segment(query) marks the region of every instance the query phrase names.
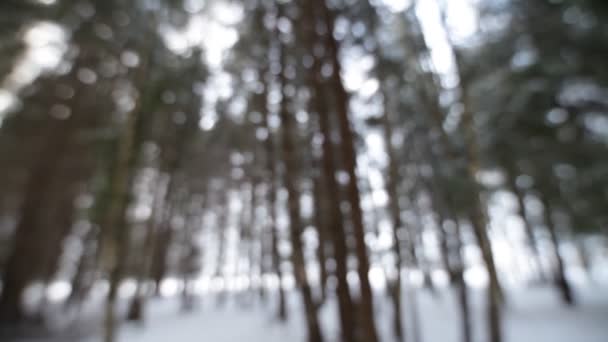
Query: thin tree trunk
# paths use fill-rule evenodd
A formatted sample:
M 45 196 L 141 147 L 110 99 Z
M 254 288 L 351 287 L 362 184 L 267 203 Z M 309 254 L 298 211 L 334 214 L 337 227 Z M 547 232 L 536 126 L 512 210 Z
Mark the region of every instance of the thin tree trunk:
M 402 229 L 401 210 L 399 204 L 399 196 L 397 190 L 399 181 L 399 177 L 395 155 L 395 150 L 392 143 L 393 132 L 389 116 L 389 101 L 385 90 L 383 92 L 384 112 L 382 116 L 382 123 L 385 146 L 388 157 L 387 183 L 386 187 L 389 202 L 388 205 L 393 226 L 393 246 L 392 250 L 395 256 L 396 276 L 389 286 L 390 291 L 392 298 L 394 315 L 393 322 L 393 331 L 398 341 L 405 341 L 403 325 L 403 317 L 401 301 L 401 297 L 402 285 L 401 286 L 402 258 L 401 246 L 402 244 L 401 234 Z
M 472 318 L 470 313 L 468 289 L 464 277 L 464 271 L 465 267 L 464 260 L 464 252 L 461 241 L 461 230 L 459 222 L 455 221 L 454 223 L 455 227 L 455 236 L 454 236 L 456 244 L 454 248 L 455 250 L 455 263 L 454 267 L 455 285 L 457 286 L 458 296 L 458 300 L 461 314 L 462 336 L 462 342 L 470 342 L 473 340 L 472 331 Z
M 155 193 L 152 205 L 152 213 L 149 220 L 148 220 L 142 248 L 142 253 L 139 262 L 140 267 L 137 270 L 137 283 L 135 293 L 131 301 L 128 312 L 127 319 L 133 321 L 143 322 L 145 318 L 144 309 L 145 311 L 145 303 L 147 295 L 146 290 L 145 283 L 150 275 L 153 261 L 155 254 L 155 238 L 158 233 L 158 216 L 162 216 L 162 207 L 164 203 L 165 194 L 167 190 L 167 181 L 160 183 L 158 190 Z M 157 182 L 163 180 L 159 174 Z M 155 288 L 159 289 L 159 283 Z M 156 214 L 161 211 L 161 215 Z
M 106 299 L 104 339 L 105 342 L 115 342 L 117 333 L 115 313 L 119 287 L 127 254 L 130 236 L 128 224 L 125 220 L 125 215 L 129 200 L 129 193 L 132 176 L 132 171 L 137 124 L 139 114 L 137 108 L 128 114 L 127 121 L 119 139 L 116 161 L 112 172 L 111 195 L 111 203 L 103 227 L 107 238 L 103 246 L 107 252 L 103 254 L 107 257 L 104 261 L 109 272 L 109 291 Z
M 287 320 L 287 312 L 285 292 L 282 285 L 283 281 L 283 273 L 281 267 L 281 256 L 278 248 L 279 236 L 278 227 L 276 223 L 276 198 L 277 194 L 276 183 L 277 172 L 276 172 L 275 149 L 268 111 L 266 104 L 267 98 L 267 94 L 265 90 L 261 100 L 263 104 L 262 113 L 264 124 L 267 131 L 267 135 L 265 143 L 266 157 L 266 166 L 268 173 L 268 177 L 266 181 L 268 186 L 267 191 L 268 226 L 271 236 L 271 246 L 272 268 L 278 278 L 278 293 L 279 301 L 277 311 L 278 318 L 282 321 Z M 263 89 L 267 89 L 267 83 Z M 261 75 L 265 76 L 265 72 Z
M 465 263 L 461 227 L 455 214 L 453 208 L 454 203 L 452 198 L 452 194 L 448 191 L 444 191 L 445 188 L 439 174 L 433 176 L 428 184 L 434 205 L 438 214 L 438 219 L 440 227 L 440 245 L 444 266 L 449 275 L 450 282 L 456 287 L 457 293 L 457 299 L 460 310 L 461 326 L 461 342 L 472 342 L 473 338 L 472 333 L 472 319 L 470 311 L 468 289 L 464 277 Z M 425 148 L 424 151 L 431 165 L 434 170 L 440 170 L 440 166 L 436 156 L 431 148 L 429 144 L 424 144 Z M 452 234 L 447 231 L 446 222 L 446 217 L 452 220 L 454 227 Z M 453 239 L 452 247 L 448 243 L 449 238 Z
M 556 226 L 552 216 L 552 208 L 550 203 L 545 194 L 541 192 L 540 197 L 543 207 L 543 214 L 546 227 L 550 237 L 552 253 L 553 253 L 555 263 L 554 278 L 555 284 L 560 292 L 561 297 L 565 304 L 572 306 L 576 303 L 572 291 L 572 289 L 565 275 L 565 266 L 559 247 L 559 241 L 556 230 Z
M 540 253 L 535 235 L 527 213 L 524 200 L 525 196 L 524 192 L 516 185 L 516 172 L 513 164 L 509 161 L 505 163 L 507 184 L 508 188 L 516 197 L 518 205 L 517 209 L 517 213 L 523 221 L 525 233 L 527 238 L 526 241 L 530 250 L 532 253 L 532 262 L 540 280 L 545 279 L 545 276 L 541 260 Z
M 314 212 L 314 221 L 317 232 L 318 239 L 317 256 L 319 267 L 320 303 L 324 302 L 326 298 L 326 291 L 328 275 L 328 271 L 326 266 L 327 254 L 326 248 L 327 234 L 327 229 L 326 218 L 324 214 L 326 199 L 322 186 L 321 175 L 315 174 L 313 177 L 313 190 Z M 317 163 L 315 160 L 313 168 L 315 172 L 319 172 Z
M 230 200 L 231 202 L 230 193 L 230 186 L 228 186 L 220 201 L 220 207 L 216 227 L 218 239 L 218 252 L 215 266 L 214 277 L 223 279 L 224 283 L 224 287 L 217 296 L 217 305 L 219 306 L 224 304 L 227 296 L 227 278 L 225 273 L 225 269 L 227 258 L 228 232 L 227 234 L 230 212 Z

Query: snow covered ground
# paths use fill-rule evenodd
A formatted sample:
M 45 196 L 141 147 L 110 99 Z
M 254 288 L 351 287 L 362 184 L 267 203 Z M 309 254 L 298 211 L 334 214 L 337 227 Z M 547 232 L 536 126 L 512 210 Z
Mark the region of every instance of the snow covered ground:
M 126 324 L 121 327 L 120 342 L 197 342 L 201 341 L 218 342 L 264 341 L 269 342 L 304 341 L 305 333 L 297 295 L 293 293 L 290 297 L 291 315 L 288 321 L 282 324 L 273 319 L 273 305 L 256 303 L 245 307 L 239 299 L 228 299 L 224 306 L 218 306 L 215 298 L 201 298 L 195 311 L 189 314 L 179 313 L 179 300 L 170 298 L 152 300 L 148 308 L 148 319 L 144 325 Z M 608 292 L 605 287 L 589 287 L 577 291 L 579 305 L 574 308 L 566 308 L 558 300 L 554 291 L 547 288 L 535 288 L 508 292 L 508 307 L 505 311 L 505 336 L 507 342 L 608 342 Z M 422 342 L 459 342 L 460 330 L 455 301 L 447 290 L 435 295 L 425 290 L 419 290 L 416 303 L 420 313 Z M 382 341 L 393 341 L 392 336 L 388 333 L 392 314 L 386 296 L 379 295 L 376 299 L 377 319 Z M 327 341 L 335 341 L 336 329 L 335 308 L 327 304 L 320 314 Z M 477 290 L 472 295 L 478 320 L 474 324 L 478 342 L 485 341 L 482 321 L 481 304 L 482 293 Z M 411 311 L 408 311 L 407 331 L 412 334 Z M 407 308 L 412 308 L 411 294 L 406 300 Z M 86 342 L 97 342 L 101 338 L 95 337 Z

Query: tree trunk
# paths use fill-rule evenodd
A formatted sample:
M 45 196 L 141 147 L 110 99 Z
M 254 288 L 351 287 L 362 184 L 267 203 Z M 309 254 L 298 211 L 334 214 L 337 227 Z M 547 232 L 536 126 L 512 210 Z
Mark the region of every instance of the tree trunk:
M 320 298 L 319 303 L 325 302 L 328 273 L 326 266 L 326 260 L 328 259 L 326 251 L 326 244 L 328 232 L 327 221 L 325 210 L 327 206 L 326 195 L 327 195 L 323 188 L 324 183 L 322 179 L 321 171 L 319 169 L 319 164 L 315 156 L 311 155 L 313 160 L 312 164 L 313 180 L 314 221 L 317 232 L 318 240 L 317 253 L 317 257 L 319 268 L 319 276 Z
M 352 342 L 359 341 L 356 321 L 355 317 L 356 311 L 351 295 L 347 279 L 348 268 L 347 264 L 348 254 L 348 248 L 346 242 L 346 234 L 340 204 L 340 189 L 335 177 L 337 171 L 334 149 L 331 139 L 331 128 L 329 104 L 327 103 L 326 90 L 321 72 L 322 61 L 317 55 L 314 59 L 309 81 L 312 89 L 311 105 L 311 111 L 317 114 L 321 133 L 323 137 L 322 142 L 322 151 L 321 166 L 326 189 L 327 200 L 329 212 L 327 219 L 328 234 L 332 244 L 333 256 L 336 266 L 335 274 L 337 282 L 337 294 L 341 333 L 341 339 L 345 342 Z M 306 1 L 304 8 L 305 12 L 304 26 L 306 24 L 308 44 L 311 52 L 318 38 L 316 31 L 316 7 L 314 1 Z
M 365 242 L 365 232 L 356 172 L 356 155 L 352 130 L 348 112 L 349 99 L 341 79 L 342 66 L 339 57 L 339 45 L 332 33 L 334 29 L 334 15 L 328 7 L 325 0 L 319 0 L 323 13 L 322 17 L 329 33 L 324 36 L 329 59 L 333 68 L 330 80 L 336 101 L 336 114 L 338 118 L 341 141 L 340 146 L 345 167 L 348 175 L 347 194 L 356 244 L 357 268 L 361 290 L 360 316 L 366 342 L 378 342 L 378 337 L 374 318 L 373 295 L 368 275 L 369 269 L 368 251 Z
M 111 200 L 103 227 L 105 235 L 105 240 L 102 246 L 104 250 L 104 264 L 109 273 L 109 291 L 106 299 L 104 339 L 105 342 L 114 342 L 116 338 L 116 320 L 115 313 L 119 287 L 128 250 L 130 236 L 128 224 L 125 220 L 125 215 L 129 201 L 129 193 L 133 175 L 133 163 L 135 156 L 136 131 L 139 114 L 137 108 L 128 114 L 127 121 L 119 139 L 110 192 Z
M 383 91 L 384 112 L 382 116 L 382 123 L 385 146 L 388 157 L 387 183 L 386 188 L 388 195 L 388 205 L 393 226 L 393 246 L 392 250 L 395 256 L 395 260 L 396 274 L 392 284 L 388 284 L 392 298 L 394 315 L 393 324 L 393 331 L 397 340 L 400 341 L 405 341 L 401 303 L 401 295 L 402 287 L 401 282 L 402 260 L 402 254 L 401 249 L 402 241 L 400 233 L 402 229 L 401 211 L 399 203 L 399 196 L 397 191 L 399 180 L 399 175 L 395 157 L 395 150 L 392 143 L 393 132 L 389 116 L 389 104 L 388 95 Z
M 127 319 L 133 321 L 143 322 L 145 315 L 144 310 L 147 294 L 144 290 L 146 281 L 150 275 L 155 255 L 155 238 L 158 234 L 158 216 L 163 216 L 162 212 L 162 208 L 165 203 L 164 199 L 167 189 L 167 181 L 159 175 L 156 181 L 160 183 L 158 189 L 155 193 L 152 206 L 152 213 L 148 221 L 144 238 L 142 253 L 138 262 L 139 266 L 137 270 L 137 282 L 135 294 L 132 299 L 129 308 Z M 157 280 L 156 287 L 157 289 L 161 286 Z M 156 214 L 160 211 L 161 215 Z
M 461 342 L 472 342 L 473 338 L 472 333 L 472 319 L 470 311 L 468 289 L 464 277 L 465 263 L 461 227 L 453 208 L 454 203 L 451 192 L 444 191 L 445 188 L 440 176 L 434 175 L 428 185 L 431 192 L 433 204 L 436 210 L 440 227 L 440 246 L 443 265 L 448 273 L 451 284 L 456 287 L 458 305 L 460 309 L 461 327 Z M 434 153 L 429 144 L 424 144 L 425 148 L 424 151 L 431 165 L 434 170 L 439 170 L 440 166 Z M 446 218 L 452 219 L 453 229 L 451 233 L 447 230 L 446 223 Z M 450 238 L 454 241 L 451 245 L 447 242 Z
M 293 113 L 289 113 L 287 98 L 285 91 L 287 80 L 285 73 L 286 63 L 286 48 L 280 37 L 280 32 L 277 28 L 275 37 L 277 41 L 281 69 L 278 81 L 281 93 L 281 99 L 279 113 L 281 121 L 282 143 L 282 155 L 285 167 L 283 178 L 288 197 L 288 210 L 290 222 L 290 237 L 292 248 L 291 257 L 297 286 L 299 286 L 305 310 L 309 342 L 322 342 L 323 338 L 320 327 L 316 307 L 307 273 L 302 240 L 303 226 L 301 217 L 300 198 L 300 192 L 298 188 L 299 175 L 297 161 L 297 149 L 294 140 L 297 136 Z M 279 4 L 277 8 L 277 18 L 283 18 L 283 5 Z
M 540 280 L 544 280 L 545 276 L 541 260 L 540 253 L 535 235 L 526 210 L 524 198 L 525 198 L 525 193 L 517 186 L 516 181 L 517 173 L 516 175 L 515 167 L 510 160 L 505 162 L 507 184 L 508 188 L 516 197 L 518 205 L 517 209 L 517 213 L 523 221 L 525 233 L 527 238 L 526 241 L 532 255 L 532 262 Z
M 275 155 L 275 149 L 268 111 L 266 104 L 267 98 L 266 88 L 269 86 L 265 83 L 261 107 L 264 124 L 267 131 L 267 135 L 265 143 L 266 159 L 266 166 L 268 173 L 268 177 L 266 181 L 268 185 L 267 192 L 268 226 L 271 236 L 271 246 L 272 268 L 278 278 L 278 293 L 279 301 L 277 311 L 278 318 L 284 322 L 287 318 L 287 313 L 285 293 L 282 285 L 283 281 L 283 273 L 281 267 L 281 256 L 278 247 L 279 240 L 278 227 L 276 223 L 276 196 L 277 192 L 276 185 L 276 176 L 277 178 Z M 265 77 L 265 72 L 261 74 Z
M 473 341 L 472 330 L 472 319 L 470 311 L 469 302 L 468 289 L 464 277 L 464 271 L 465 267 L 464 260 L 464 251 L 462 247 L 460 223 L 456 221 L 454 222 L 455 228 L 454 238 L 456 243 L 454 250 L 455 262 L 453 273 L 455 277 L 454 282 L 457 288 L 459 305 L 461 314 L 462 338 L 462 342 L 469 342 Z
M 549 201 L 544 193 L 540 193 L 540 198 L 543 205 L 543 214 L 546 227 L 550 237 L 552 253 L 553 253 L 555 262 L 554 279 L 556 285 L 565 304 L 569 306 L 574 306 L 575 302 L 571 287 L 565 275 L 565 266 L 559 247 L 559 241 L 556 230 L 556 226 L 552 216 L 552 209 Z
M 24 201 L 20 210 L 20 217 L 16 227 L 12 243 L 13 249 L 8 255 L 2 278 L 3 284 L 0 296 L 0 324 L 5 324 L 13 325 L 25 319 L 25 314 L 22 307 L 22 300 L 23 292 L 33 277 L 33 273 L 39 267 L 32 267 L 31 260 L 37 260 L 38 249 L 37 244 L 43 229 L 40 217 L 46 205 L 45 201 L 52 186 L 53 181 L 57 175 L 59 160 L 66 150 L 70 140 L 75 118 L 72 116 L 63 121 L 54 120 L 49 124 L 48 135 L 44 140 L 44 145 L 39 158 L 35 161 L 24 191 Z
M 218 253 L 215 265 L 214 277 L 224 279 L 224 284 L 227 285 L 227 279 L 224 268 L 227 263 L 227 254 L 228 236 L 227 232 L 230 213 L 230 196 L 229 192 L 230 186 L 227 186 L 225 192 L 220 200 L 220 207 L 216 227 L 218 239 Z M 216 304 L 219 306 L 224 304 L 228 293 L 226 286 L 218 293 Z
M 502 342 L 501 315 L 501 306 L 503 299 L 502 289 L 499 282 L 491 246 L 491 242 L 488 236 L 488 224 L 484 205 L 482 204 L 481 191 L 477 179 L 477 174 L 479 170 L 479 154 L 473 117 L 468 105 L 468 100 L 466 82 L 460 74 L 460 81 L 463 105 L 462 122 L 464 130 L 465 140 L 465 147 L 467 158 L 467 170 L 469 179 L 473 185 L 474 189 L 474 200 L 473 205 L 469 214 L 474 233 L 481 251 L 482 257 L 488 272 L 489 281 L 487 301 L 488 321 L 491 342 Z

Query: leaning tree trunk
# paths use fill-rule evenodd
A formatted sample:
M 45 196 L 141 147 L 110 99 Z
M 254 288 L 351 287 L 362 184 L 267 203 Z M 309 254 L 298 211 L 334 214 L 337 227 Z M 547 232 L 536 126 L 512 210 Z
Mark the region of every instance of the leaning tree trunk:
M 541 255 L 535 235 L 526 210 L 525 201 L 525 193 L 517 186 L 516 181 L 517 176 L 515 167 L 512 160 L 508 160 L 505 157 L 506 180 L 508 189 L 515 195 L 518 204 L 517 211 L 518 216 L 522 219 L 524 230 L 526 234 L 526 241 L 532 255 L 532 263 L 534 266 L 538 275 L 539 279 L 544 280 L 545 276 L 541 260 Z
M 563 301 L 568 305 L 571 306 L 575 304 L 574 298 L 570 284 L 567 279 L 565 273 L 565 267 L 562 255 L 561 255 L 559 247 L 559 241 L 554 220 L 552 216 L 552 208 L 550 202 L 544 193 L 540 193 L 540 198 L 543 205 L 543 217 L 550 237 L 551 245 L 551 249 L 554 257 L 555 265 L 554 278 L 555 284 L 559 290 Z
M 479 154 L 479 148 L 477 140 L 472 109 L 469 102 L 469 81 L 464 71 L 462 59 L 459 51 L 453 42 L 451 37 L 448 33 L 447 38 L 454 58 L 456 75 L 459 81 L 458 86 L 462 108 L 461 116 L 464 139 L 464 148 L 467 159 L 467 176 L 473 187 L 473 202 L 469 214 L 470 221 L 489 276 L 489 284 L 487 294 L 487 311 L 489 336 L 490 342 L 502 342 L 501 318 L 501 308 L 504 298 L 498 277 L 490 240 L 488 233 L 488 220 L 486 216 L 486 207 L 482 201 L 480 185 L 477 180 L 480 165 Z M 441 8 L 442 23 L 447 33 L 447 26 L 445 8 Z M 440 121 L 436 121 L 439 130 L 442 134 L 443 139 L 447 143 Z M 446 144 L 446 148 L 452 148 Z
M 439 181 L 435 180 L 431 182 L 432 196 L 433 201 L 437 210 L 440 227 L 440 237 L 441 251 L 444 265 L 449 275 L 450 282 L 456 287 L 457 293 L 457 299 L 460 311 L 461 325 L 461 342 L 472 342 L 472 319 L 470 311 L 468 289 L 464 277 L 465 262 L 464 259 L 464 251 L 462 243 L 462 236 L 460 224 L 452 208 L 453 204 L 451 196 L 448 192 L 442 194 L 443 188 L 439 185 Z M 446 217 L 451 218 L 453 225 L 453 231 L 451 235 L 445 227 Z M 438 164 L 435 157 L 432 153 L 431 149 L 427 149 L 434 169 L 438 169 Z M 454 239 L 451 246 L 447 243 L 449 238 Z

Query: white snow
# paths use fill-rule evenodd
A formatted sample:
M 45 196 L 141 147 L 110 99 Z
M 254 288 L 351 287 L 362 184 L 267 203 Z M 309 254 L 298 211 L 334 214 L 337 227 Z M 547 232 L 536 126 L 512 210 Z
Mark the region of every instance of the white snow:
M 148 319 L 144 325 L 126 324 L 121 328 L 120 342 L 185 342 L 206 341 L 215 342 L 260 341 L 273 342 L 305 340 L 305 327 L 297 294 L 292 292 L 289 297 L 290 317 L 286 323 L 279 323 L 273 316 L 275 303 L 259 303 L 256 293 L 254 301 L 243 302 L 244 295 L 228 296 L 225 305 L 219 306 L 216 298 L 212 296 L 199 298 L 196 310 L 187 314 L 179 312 L 179 300 L 171 298 L 152 300 L 148 306 Z M 549 288 L 533 288 L 513 290 L 508 292 L 508 306 L 504 312 L 504 329 L 507 342 L 604 342 L 608 340 L 608 292 L 605 287 L 589 285 L 583 289 L 577 289 L 578 307 L 568 308 L 560 303 L 556 292 Z M 459 320 L 455 299 L 448 290 L 440 289 L 437 295 L 433 295 L 427 290 L 417 290 L 416 305 L 412 305 L 411 289 L 405 300 L 406 331 L 412 334 L 412 310 L 414 306 L 419 308 L 422 342 L 460 342 Z M 390 331 L 392 313 L 390 303 L 386 295 L 378 293 L 376 297 L 376 315 L 382 341 L 393 341 Z M 333 304 L 325 304 L 320 313 L 326 341 L 336 341 L 337 324 L 336 309 Z M 482 305 L 483 292 L 479 290 L 471 290 L 474 312 L 474 332 L 478 342 L 485 341 Z M 100 338 L 94 338 L 87 342 L 96 342 Z

